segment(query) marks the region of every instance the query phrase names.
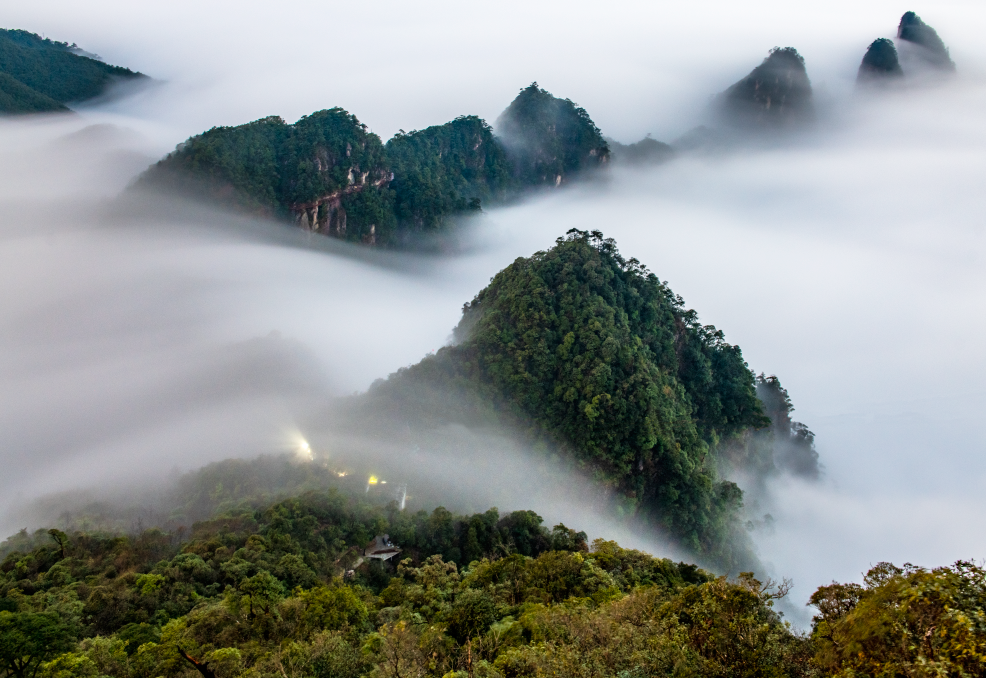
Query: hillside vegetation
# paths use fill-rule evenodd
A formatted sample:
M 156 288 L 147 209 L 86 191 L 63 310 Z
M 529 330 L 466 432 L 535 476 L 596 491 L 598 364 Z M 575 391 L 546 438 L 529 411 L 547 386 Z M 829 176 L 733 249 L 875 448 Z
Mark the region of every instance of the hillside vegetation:
M 537 514 L 524 510 L 501 515 L 495 508 L 469 516 L 455 515 L 441 507 L 414 513 L 335 489 L 312 491 L 270 503 L 255 503 L 259 497 L 243 486 L 240 507 L 228 506 L 192 525 L 119 533 L 54 528 L 15 535 L 0 546 L 0 675 L 21 678 L 233 678 L 349 678 L 585 676 L 675 676 L 744 677 L 980 675 L 984 674 L 986 578 L 982 569 L 967 562 L 933 570 L 879 563 L 858 583 L 820 587 L 810 601 L 818 610 L 809 636 L 793 632 L 773 606 L 790 588 L 743 573 L 732 579 L 597 539 L 588 545 L 585 534 L 558 524 L 549 530 Z M 188 477 L 184 488 L 219 497 L 271 467 L 269 461 L 217 463 Z M 362 557 L 363 547 L 378 534 L 388 534 L 401 553 L 386 563 Z M 296 479 L 311 472 L 296 464 Z
M 289 125 L 276 116 L 235 127 L 218 127 L 186 141 L 144 175 L 139 184 L 176 190 L 244 211 L 290 219 L 309 230 L 364 244 L 405 245 L 413 234 L 440 232 L 454 217 L 479 212 L 483 206 L 507 200 L 541 184 L 554 186 L 606 164 L 609 147 L 585 110 L 534 85 L 524 89 L 498 120 L 498 137 L 486 122 L 475 116 L 462 116 L 451 122 L 408 133 L 402 131 L 384 143 L 354 116 L 339 108 L 317 112 Z
M 465 307 L 452 345 L 373 386 L 367 394 L 356 397 L 344 418 L 354 430 L 386 427 L 388 421 L 428 428 L 455 421 L 476 427 L 493 420 L 526 434 L 530 447 L 549 457 L 560 456 L 596 479 L 596 485 L 616 500 L 623 517 L 636 517 L 696 554 L 730 568 L 749 561 L 738 518 L 742 505 L 742 490 L 717 472 L 727 456 L 745 471 L 762 475 L 784 470 L 811 478 L 818 473 L 810 430 L 790 422 L 790 399 L 774 377 L 759 386 L 739 347 L 728 343 L 720 329 L 699 322 L 697 313 L 636 259 L 623 259 L 614 242 L 595 232 L 572 231 L 549 250 L 519 259 L 502 271 Z M 770 404 L 767 414 L 757 390 Z
M 78 49 L 65 43 L 53 41 L 25 31 L 0 29 L 0 113 L 16 114 L 59 111 L 66 111 L 68 103 L 86 100 L 103 94 L 109 85 L 119 80 L 130 80 L 145 77 L 128 69 L 107 64 L 79 53 Z

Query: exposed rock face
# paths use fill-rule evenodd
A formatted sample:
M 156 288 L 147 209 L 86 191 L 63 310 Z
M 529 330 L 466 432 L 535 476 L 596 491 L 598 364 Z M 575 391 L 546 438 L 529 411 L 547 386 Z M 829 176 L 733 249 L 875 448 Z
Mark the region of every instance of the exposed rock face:
M 902 17 L 899 23 L 897 37 L 902 40 L 921 47 L 920 53 L 924 61 L 929 65 L 944 71 L 955 71 L 955 65 L 951 58 L 945 45 L 934 29 L 925 23 L 912 11 L 908 11 Z
M 539 87 L 536 82 L 521 91 L 496 122 L 495 127 L 511 162 L 514 176 L 521 185 L 560 185 L 576 173 L 600 167 L 608 161 L 610 150 L 602 135 L 585 110 L 567 99 L 559 99 Z
M 857 83 L 864 84 L 886 82 L 903 76 L 903 71 L 899 62 L 897 51 L 892 41 L 885 38 L 879 38 L 870 44 L 858 70 Z
M 790 126 L 807 122 L 813 117 L 812 90 L 807 74 L 803 57 L 793 47 L 773 48 L 766 59 L 747 76 L 719 95 L 720 111 L 727 122 L 740 127 L 771 128 Z

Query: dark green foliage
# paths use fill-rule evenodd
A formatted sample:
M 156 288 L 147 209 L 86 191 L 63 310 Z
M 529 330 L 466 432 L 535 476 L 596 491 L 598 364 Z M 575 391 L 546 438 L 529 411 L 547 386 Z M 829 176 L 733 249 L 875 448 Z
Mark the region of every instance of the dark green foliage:
M 764 406 L 764 411 L 771 420 L 770 433 L 773 437 L 774 447 L 774 462 L 779 469 L 807 478 L 817 478 L 819 474 L 818 455 L 814 447 L 814 435 L 804 424 L 792 420 L 790 414 L 794 408 L 787 391 L 776 376 L 765 377 L 762 373 L 757 379 L 757 394 Z
M 804 424 L 792 420 L 791 413 L 794 409 L 787 391 L 776 376 L 766 376 L 762 374 L 756 378 L 756 393 L 770 422 L 769 427 L 747 431 L 722 446 L 720 460 L 725 463 L 729 474 L 741 474 L 751 490 L 755 485 L 762 493 L 766 481 L 782 472 L 811 480 L 817 479 L 820 474 L 818 455 L 814 446 L 814 435 Z
M 804 60 L 794 47 L 772 48 L 767 58 L 747 76 L 732 86 L 719 96 L 720 107 L 728 122 L 742 126 L 771 127 L 785 126 L 804 122 L 812 117 L 812 89 L 806 72 Z
M 607 163 L 610 153 L 608 145 L 586 111 L 569 100 L 558 99 L 533 83 L 520 93 L 496 121 L 496 130 L 502 139 L 513 166 L 513 175 L 524 186 L 557 185 L 568 180 L 576 173 L 597 168 Z
M 289 126 L 280 117 L 270 117 L 236 127 L 218 127 L 184 142 L 174 152 L 151 168 L 142 178 L 142 183 L 161 185 L 235 206 L 246 211 L 267 215 L 291 216 L 308 228 L 359 241 L 393 228 L 392 196 L 386 185 L 390 179 L 382 142 L 353 116 L 340 108 L 316 112 Z
M 0 30 L 0 113 L 24 113 L 67 110 L 65 104 L 91 98 L 104 93 L 109 85 L 118 80 L 129 80 L 144 77 L 125 68 L 112 66 L 76 53 L 73 46 L 43 38 L 22 30 Z
M 897 38 L 919 45 L 925 49 L 924 56 L 929 63 L 942 70 L 955 71 L 955 64 L 951 59 L 944 43 L 933 28 L 925 23 L 912 10 L 903 14 L 899 24 Z
M 677 676 L 750 677 L 981 675 L 986 646 L 983 627 L 986 578 L 981 568 L 969 562 L 932 570 L 881 563 L 867 573 L 863 584 L 834 584 L 820 588 L 810 600 L 818 609 L 811 638 L 793 633 L 772 607 L 790 586 L 758 581 L 749 571 L 732 580 L 599 539 L 586 546 L 584 534 L 559 525 L 549 532 L 533 512 L 519 511 L 500 518 L 496 510 L 460 517 L 441 509 L 413 514 L 366 502 L 362 491 L 351 495 L 316 491 L 241 513 L 219 514 L 197 524 L 189 535 L 149 531 L 131 537 L 39 530 L 34 546 L 10 552 L 0 566 L 0 600 L 16 601 L 16 610 L 0 610 L 0 675 L 21 678 L 242 676 L 252 678 L 299 676 L 342 678 L 471 675 L 492 678 L 536 676 Z M 360 563 L 351 549 L 381 530 L 389 531 L 406 556 L 400 563 Z M 199 485 L 257 486 L 241 466 L 216 465 Z M 450 563 L 441 553 L 468 550 L 470 541 L 484 554 L 480 558 Z M 768 410 L 786 411 L 786 395 L 778 384 Z
M 399 220 L 420 229 L 440 227 L 450 215 L 478 209 L 481 204 L 494 200 L 503 199 L 510 184 L 510 172 L 503 149 L 494 137 L 491 128 L 477 116 L 462 116 L 449 123 L 409 133 L 399 133 L 387 142 L 387 151 L 395 177 L 391 185 L 395 193 L 395 210 Z
M 834 583 L 819 588 L 809 600 L 820 612 L 814 617 L 812 636 L 817 648 L 816 663 L 825 676 L 982 676 L 986 667 L 986 571 L 975 563 L 960 561 L 951 566 L 928 570 L 909 564 L 899 567 L 887 562 L 877 564 L 865 574 L 863 585 Z
M 68 111 L 67 107 L 51 98 L 25 85 L 6 73 L 0 73 L 0 112 L 9 113 L 29 113 L 59 111 Z
M 332 108 L 303 117 L 294 124 L 279 151 L 279 165 L 283 168 L 278 194 L 281 204 L 292 206 L 310 204 L 325 200 L 325 196 L 339 194 L 346 190 L 378 184 L 389 179 L 383 145 L 378 136 L 367 131 L 367 127 L 359 122 L 357 118 L 340 108 Z
M 399 404 L 390 416 L 429 420 L 428 390 L 459 389 L 465 394 L 442 408 L 441 417 L 477 421 L 484 411 L 467 394 L 471 391 L 506 420 L 524 427 L 543 447 L 562 451 L 623 497 L 624 511 L 650 517 L 691 549 L 728 561 L 733 515 L 741 503 L 741 492 L 734 484 L 719 481 L 708 458 L 709 449 L 747 429 L 768 425 L 755 392 L 754 379 L 739 348 L 726 343 L 720 330 L 699 324 L 696 314 L 636 260 L 623 260 L 611 239 L 574 230 L 551 249 L 517 261 L 505 269 L 466 307 L 455 333 L 458 344 L 374 387 L 367 396 L 375 413 L 390 398 Z
M 891 40 L 884 38 L 879 38 L 870 44 L 858 70 L 857 82 L 863 82 L 903 76 L 903 71 L 900 65 L 896 48 Z
M 413 233 L 441 231 L 455 217 L 480 211 L 483 205 L 505 200 L 525 186 L 559 182 L 575 173 L 604 164 L 610 151 L 586 111 L 534 87 L 523 91 L 500 118 L 511 138 L 506 147 L 485 122 L 476 116 L 462 116 L 446 124 L 396 135 L 385 145 L 351 114 L 339 108 L 317 112 L 291 125 L 274 116 L 236 127 L 218 127 L 188 140 L 145 173 L 137 184 L 175 190 L 251 213 L 289 218 L 307 229 L 365 244 L 409 245 Z M 649 143 L 645 155 L 654 155 Z
M 36 675 L 41 663 L 71 649 L 75 634 L 71 624 L 54 613 L 8 612 L 0 610 L 0 670 L 6 676 L 21 678 L 32 678 Z

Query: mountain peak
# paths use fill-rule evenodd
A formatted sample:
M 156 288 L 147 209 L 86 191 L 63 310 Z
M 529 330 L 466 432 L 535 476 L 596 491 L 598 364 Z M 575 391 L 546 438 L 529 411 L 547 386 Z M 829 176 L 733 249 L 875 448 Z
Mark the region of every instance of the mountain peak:
M 901 18 L 898 28 L 897 37 L 901 40 L 917 45 L 923 48 L 921 52 L 924 59 L 927 63 L 941 70 L 954 71 L 956 66 L 951 59 L 947 48 L 935 30 L 927 24 L 913 11 L 907 11 Z
M 804 122 L 812 117 L 812 88 L 806 72 L 804 59 L 794 47 L 774 47 L 763 62 L 747 76 L 733 85 L 720 95 L 722 111 L 731 123 L 751 127 L 780 127 Z

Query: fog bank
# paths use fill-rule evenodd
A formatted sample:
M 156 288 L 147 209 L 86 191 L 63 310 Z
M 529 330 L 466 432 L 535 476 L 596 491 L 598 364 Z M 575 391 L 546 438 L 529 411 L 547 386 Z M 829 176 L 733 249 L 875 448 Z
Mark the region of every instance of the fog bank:
M 77 116 L 0 123 L 0 428 L 3 432 L 1 494 L 14 504 L 58 490 L 155 478 L 216 459 L 290 449 L 302 423 L 316 417 L 327 398 L 354 391 L 442 346 L 465 303 L 511 260 L 549 246 L 570 227 L 600 230 L 649 267 L 742 350 L 754 371 L 778 374 L 816 438 L 826 475 L 815 485 L 780 480 L 773 488 L 774 533 L 755 536 L 775 576 L 793 577 L 795 603 L 832 578 L 848 581 L 881 559 L 935 565 L 986 554 L 981 522 L 986 471 L 977 415 L 986 403 L 986 360 L 977 348 L 986 322 L 982 190 L 986 169 L 983 7 L 974 3 L 937 3 L 928 9 L 883 3 L 821 5 L 696 3 L 672 9 L 618 2 L 601 15 L 596 8 L 505 5 L 462 8 L 436 3 L 363 7 L 211 5 L 40 2 L 6 9 L 7 23 L 68 41 L 168 82 L 135 96 L 82 110 Z M 109 202 L 144 166 L 190 134 L 275 113 L 289 119 L 336 104 L 348 108 L 384 137 L 475 112 L 491 121 L 530 80 L 583 105 L 606 134 L 630 142 L 649 132 L 668 141 L 701 120 L 708 97 L 751 70 L 773 45 L 795 45 L 805 57 L 821 111 L 820 125 L 794 142 L 767 148 L 682 157 L 657 169 L 614 170 L 605 183 L 574 187 L 486 214 L 471 230 L 473 242 L 454 256 L 392 255 L 309 238 L 284 226 L 194 210 L 173 214 L 148 201 L 143 211 Z M 915 10 L 943 36 L 960 71 L 954 82 L 868 97 L 852 93 L 855 71 L 867 43 L 892 32 L 905 8 Z M 553 519 L 609 537 L 612 527 L 542 497 L 529 497 Z M 299 15 L 310 25 L 345 26 L 328 40 L 299 38 Z M 0 508 L 0 525 L 7 533 L 23 525 Z

